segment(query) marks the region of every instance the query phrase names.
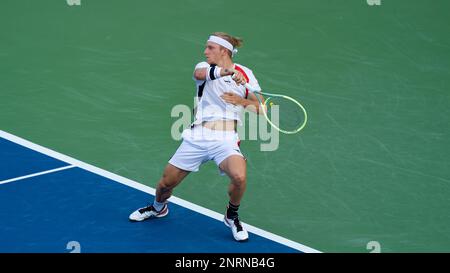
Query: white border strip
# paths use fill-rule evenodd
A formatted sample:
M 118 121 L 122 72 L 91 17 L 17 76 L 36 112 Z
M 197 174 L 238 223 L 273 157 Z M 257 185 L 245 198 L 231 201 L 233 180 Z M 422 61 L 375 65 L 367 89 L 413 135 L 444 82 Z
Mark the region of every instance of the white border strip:
M 70 166 L 66 166 L 53 169 L 36 173 L 31 174 L 23 176 L 10 179 L 6 180 L 0 181 L 0 185 L 3 184 L 10 183 L 16 181 L 25 179 L 38 176 L 56 172 L 72 168 L 77 167 L 73 165 L 68 165 Z
M 8 140 L 36 151 L 68 163 L 72 166 L 75 166 L 131 187 L 155 196 L 155 189 L 137 182 L 110 172 L 78 160 L 68 156 L 36 144 L 6 132 L 0 130 L 0 137 L 4 138 Z M 282 237 L 247 224 L 244 224 L 248 231 L 271 240 L 298 250 L 307 253 L 321 253 L 320 251 Z M 197 212 L 215 219 L 222 221 L 223 219 L 223 215 L 208 209 L 192 203 L 174 196 L 170 197 L 170 202 L 171 202 Z

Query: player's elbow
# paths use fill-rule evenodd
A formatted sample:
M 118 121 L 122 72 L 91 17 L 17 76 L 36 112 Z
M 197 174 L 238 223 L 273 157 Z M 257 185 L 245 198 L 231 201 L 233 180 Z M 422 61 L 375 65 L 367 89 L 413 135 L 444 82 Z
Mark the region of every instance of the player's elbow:
M 194 71 L 194 78 L 197 80 L 205 80 L 206 78 L 206 69 L 198 69 Z

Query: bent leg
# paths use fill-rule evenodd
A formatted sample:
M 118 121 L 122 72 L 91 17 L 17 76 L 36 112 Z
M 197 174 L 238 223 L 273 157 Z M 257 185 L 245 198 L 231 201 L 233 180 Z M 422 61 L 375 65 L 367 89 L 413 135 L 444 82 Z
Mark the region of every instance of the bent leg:
M 231 228 L 233 236 L 236 241 L 245 241 L 249 239 L 248 233 L 241 223 L 239 219 L 238 213 L 238 209 L 242 198 L 246 188 L 246 161 L 242 156 L 238 155 L 232 155 L 227 158 L 222 162 L 220 164 L 220 168 L 230 177 L 231 181 L 229 188 L 230 203 L 227 207 L 227 211 L 224 218 L 224 223 Z
M 239 205 L 246 189 L 246 161 L 242 156 L 238 155 L 232 155 L 227 158 L 219 164 L 220 169 L 226 173 L 230 179 L 230 183 L 229 187 L 228 192 L 230 199 L 230 203 L 237 206 Z
M 157 185 L 156 190 L 156 195 L 153 204 L 145 207 L 140 208 L 130 214 L 129 219 L 132 221 L 141 221 L 152 218 L 158 218 L 166 216 L 169 212 L 165 201 L 171 196 L 173 190 L 189 173 L 189 171 L 183 170 L 169 163 L 166 166 L 163 172 L 163 174 Z
M 165 168 L 162 176 L 159 181 L 157 185 L 156 192 L 156 202 L 162 203 L 166 201 L 172 194 L 173 189 L 191 172 L 183 170 L 168 163 Z

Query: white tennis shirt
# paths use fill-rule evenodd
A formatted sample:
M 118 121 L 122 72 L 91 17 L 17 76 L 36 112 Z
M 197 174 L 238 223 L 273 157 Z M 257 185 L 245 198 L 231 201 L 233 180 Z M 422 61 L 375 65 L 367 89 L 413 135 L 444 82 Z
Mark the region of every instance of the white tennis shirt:
M 232 80 L 231 76 L 226 76 L 210 81 L 193 79 L 196 83 L 197 91 L 196 105 L 197 109 L 195 116 L 194 124 L 199 124 L 204 121 L 225 120 L 237 120 L 239 124 L 242 124 L 240 116 L 244 106 L 236 106 L 230 103 L 225 102 L 220 96 L 226 92 L 232 92 L 246 99 L 249 91 L 242 85 L 238 86 L 234 80 Z M 260 87 L 256 78 L 251 70 L 244 66 L 239 64 L 235 64 L 234 68 L 243 74 L 249 84 L 254 87 L 260 90 Z M 206 68 L 210 66 L 207 62 L 201 62 L 196 65 L 194 70 L 202 68 Z

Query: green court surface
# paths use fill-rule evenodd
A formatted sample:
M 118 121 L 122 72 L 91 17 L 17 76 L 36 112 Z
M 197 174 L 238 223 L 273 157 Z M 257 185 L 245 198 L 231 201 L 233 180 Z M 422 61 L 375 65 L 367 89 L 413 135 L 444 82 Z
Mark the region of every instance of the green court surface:
M 370 252 L 366 245 L 371 241 L 379 242 L 382 252 L 450 252 L 450 246 L 450 40 L 448 24 L 449 0 L 381 0 L 380 6 L 371 6 L 364 0 L 243 1 L 161 0 L 81 0 L 81 5 L 69 6 L 65 0 L 5 0 L 0 5 L 0 129 L 118 174 L 154 187 L 166 163 L 180 143 L 172 139 L 170 131 L 175 119 L 169 114 L 176 104 L 194 105 L 195 85 L 191 78 L 194 65 L 203 60 L 204 43 L 211 32 L 224 31 L 244 38 L 244 47 L 240 49 L 235 61 L 252 68 L 264 91 L 283 93 L 300 99 L 308 111 L 309 123 L 298 135 L 281 135 L 277 151 L 260 151 L 262 141 L 244 140 L 240 146 L 248 159 L 248 187 L 240 211 L 242 221 L 324 252 Z M 227 201 L 228 178 L 219 176 L 214 163 L 206 163 L 199 172 L 191 174 L 175 191 L 174 195 L 218 212 L 224 212 Z

